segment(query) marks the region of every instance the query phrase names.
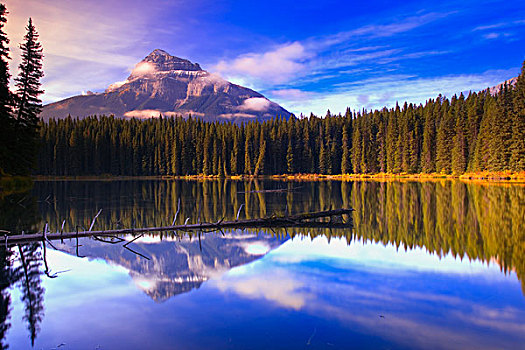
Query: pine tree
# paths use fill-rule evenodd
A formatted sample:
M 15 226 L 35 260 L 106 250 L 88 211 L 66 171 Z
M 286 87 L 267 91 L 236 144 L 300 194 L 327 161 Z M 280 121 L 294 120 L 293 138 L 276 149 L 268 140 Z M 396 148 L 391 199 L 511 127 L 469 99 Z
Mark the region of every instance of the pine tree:
M 436 118 L 435 117 L 434 108 L 438 108 L 439 104 L 432 101 L 428 101 L 425 113 L 426 116 L 425 119 L 423 135 L 423 144 L 421 160 L 422 164 L 421 168 L 424 173 L 431 173 L 435 171 L 435 122 Z
M 455 134 L 452 141 L 452 154 L 451 167 L 453 174 L 460 175 L 466 171 L 468 158 L 468 140 L 466 134 L 466 117 L 467 117 L 465 108 L 464 97 L 462 93 L 457 101 L 457 105 L 455 109 L 455 116 L 456 120 L 455 127 Z
M 240 148 L 240 143 L 239 138 L 237 132 L 235 132 L 234 135 L 233 145 L 233 149 L 231 152 L 230 162 L 231 174 L 236 176 L 239 172 L 238 166 L 239 164 L 239 154 L 241 153 Z
M 352 139 L 351 162 L 353 166 L 353 173 L 357 174 L 361 173 L 362 155 L 362 142 L 360 122 L 361 117 L 358 119 L 354 119 L 354 123 Z
M 251 145 L 251 133 L 249 133 L 249 130 L 246 130 L 245 151 L 245 157 L 244 168 L 245 174 L 253 175 L 252 174 L 251 150 L 252 146 Z
M 508 170 L 508 165 L 510 156 L 510 152 L 509 148 L 512 136 L 512 125 L 508 117 L 508 107 L 507 103 L 509 98 L 509 94 L 506 84 L 495 99 L 490 99 L 486 113 L 488 114 L 491 121 L 491 133 L 489 141 L 489 149 L 490 155 L 489 159 L 488 170 L 493 171 L 501 171 Z
M 39 96 L 44 91 L 40 89 L 41 84 L 40 80 L 43 76 L 42 68 L 43 50 L 41 45 L 38 41 L 39 36 L 30 18 L 26 28 L 27 32 L 24 38 L 24 42 L 20 46 L 22 53 L 22 61 L 19 66 L 19 76 L 15 78 L 16 94 L 16 148 L 20 152 L 18 173 L 28 174 L 35 162 L 37 150 L 37 141 L 38 115 L 40 113 L 42 106 Z
M 7 21 L 6 16 L 8 12 L 4 4 L 0 4 L 0 174 L 12 172 L 12 167 L 15 162 L 16 156 L 13 149 L 14 140 L 13 137 L 14 120 L 11 109 L 12 101 L 12 95 L 9 89 L 9 79 L 10 77 L 8 65 L 9 55 L 9 40 L 6 35 L 3 28 Z
M 512 141 L 510 149 L 511 152 L 510 165 L 513 171 L 525 171 L 525 62 L 524 60 L 522 67 L 521 73 L 518 78 L 515 88 L 514 93 L 512 127 Z
M 350 158 L 350 149 L 348 131 L 347 125 L 346 124 L 343 128 L 342 143 L 342 151 L 341 172 L 343 174 L 348 174 L 352 171 L 351 167 Z
M 254 175 L 257 176 L 264 173 L 264 169 L 266 150 L 266 142 L 263 131 L 261 128 L 260 140 L 260 144 L 258 152 L 259 152 L 258 158 L 255 166 Z
M 439 127 L 437 132 L 436 149 L 436 171 L 438 172 L 447 174 L 451 172 L 451 146 L 454 135 L 454 128 L 455 124 L 454 111 L 453 107 L 457 98 L 455 95 L 451 102 L 451 107 L 447 108 L 449 104 L 444 103 Z
M 393 111 L 388 112 L 388 117 L 386 131 L 386 165 L 388 173 L 396 173 L 401 170 L 396 167 L 396 160 L 398 152 L 397 141 L 398 138 L 397 121 Z
M 289 174 L 293 174 L 295 172 L 294 163 L 294 157 L 291 139 L 289 139 L 287 150 L 286 158 L 287 166 L 287 171 Z

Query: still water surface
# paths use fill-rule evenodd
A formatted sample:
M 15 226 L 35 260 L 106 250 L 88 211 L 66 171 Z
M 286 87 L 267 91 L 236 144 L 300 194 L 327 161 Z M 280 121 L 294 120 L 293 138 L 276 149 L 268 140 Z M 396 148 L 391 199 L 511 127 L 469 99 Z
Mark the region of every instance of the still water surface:
M 124 248 L 122 243 L 112 244 L 89 239 L 55 242 L 54 246 L 30 245 L 0 250 L 1 282 L 0 336 L 2 348 L 19 349 L 181 349 L 382 349 L 429 348 L 524 349 L 525 337 L 525 187 L 521 185 L 479 185 L 452 181 L 424 182 L 394 182 L 168 181 L 62 181 L 36 182 L 31 192 L 5 196 L 0 199 L 0 229 L 38 231 L 47 223 L 53 232 L 64 224 L 65 231 L 88 228 L 97 212 L 102 209 L 94 228 L 99 229 L 171 225 L 180 199 L 181 207 L 177 222 L 217 221 L 222 218 L 234 219 L 241 207 L 240 218 L 246 218 L 348 207 L 355 208 L 353 229 L 236 230 L 189 236 L 181 233 L 143 236 Z M 264 190 L 289 188 L 290 192 L 260 192 Z

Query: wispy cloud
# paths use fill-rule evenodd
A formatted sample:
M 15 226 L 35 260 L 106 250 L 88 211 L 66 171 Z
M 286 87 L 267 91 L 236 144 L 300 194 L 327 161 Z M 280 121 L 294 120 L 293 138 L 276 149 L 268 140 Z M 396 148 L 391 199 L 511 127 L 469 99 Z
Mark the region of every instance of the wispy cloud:
M 23 1 L 8 1 L 7 7 L 9 12 L 6 30 L 11 40 L 12 57 L 11 68 L 12 74 L 16 76 L 19 59 L 18 43 L 22 42 L 28 18 L 32 18 L 39 33 L 44 50 L 44 70 L 46 74 L 43 81 L 46 93 L 43 97 L 44 102 L 49 102 L 78 93 L 86 89 L 103 90 L 113 81 L 122 80 L 123 76 L 144 54 L 146 43 L 148 21 L 155 15 L 155 8 L 134 0 L 124 8 L 118 0 L 103 1 L 73 2 L 64 0 L 48 1 L 25 0 Z
M 453 14 L 453 12 L 446 12 L 444 13 L 428 13 L 415 16 L 409 16 L 393 22 L 384 24 L 375 24 L 367 25 L 348 31 L 343 31 L 336 34 L 320 37 L 312 38 L 308 40 L 309 47 L 320 50 L 344 43 L 364 37 L 368 40 L 379 38 L 391 37 L 395 35 L 410 31 Z
M 271 275 L 257 274 L 248 276 L 240 275 L 228 275 L 216 281 L 211 281 L 212 285 L 223 292 L 232 291 L 244 297 L 252 299 L 264 299 L 274 303 L 281 307 L 299 310 L 304 307 L 309 297 L 309 295 L 301 290 L 305 284 L 297 280 L 293 276 L 283 269 L 273 270 Z
M 261 91 L 295 112 L 337 110 L 343 103 L 352 107 L 373 106 L 380 102 L 391 103 L 406 96 L 411 101 L 421 99 L 422 93 L 395 84 L 398 78 L 404 84 L 441 78 L 445 81 L 464 72 L 482 76 L 488 59 L 494 63 L 494 58 L 482 53 L 495 46 L 513 41 L 523 43 L 522 34 L 525 24 L 520 7 L 507 5 L 500 10 L 494 6 L 471 1 L 464 9 L 451 2 L 443 2 L 440 13 L 417 8 L 410 12 L 394 3 L 383 6 L 379 16 L 373 9 L 368 13 L 349 13 L 329 23 L 323 21 L 303 32 L 301 24 L 290 23 L 291 30 L 285 31 L 275 23 L 247 23 L 247 10 L 256 8 L 250 5 L 245 7 L 230 6 L 229 2 L 216 2 L 205 0 L 186 2 L 124 0 L 62 0 L 48 1 L 26 0 L 6 0 L 9 13 L 7 29 L 11 42 L 13 60 L 10 65 L 14 76 L 19 60 L 18 43 L 22 41 L 28 17 L 33 17 L 44 47 L 44 102 L 51 102 L 89 90 L 104 91 L 111 83 L 125 80 L 135 64 L 154 48 L 163 48 L 178 56 L 201 62 L 204 69 L 217 73 L 231 81 Z M 387 85 L 378 85 L 380 81 L 368 81 L 369 87 L 360 83 L 381 75 L 393 81 Z M 519 45 L 506 45 L 501 52 L 501 58 L 510 50 L 519 51 Z M 274 9 L 257 8 L 268 18 Z M 429 86 L 423 90 L 432 94 L 436 91 Z M 491 63 L 490 67 L 510 68 Z M 313 19 L 317 13 L 309 13 L 307 18 Z M 330 96 L 337 96 L 341 100 L 333 101 Z M 461 85 L 461 89 L 475 88 Z M 372 91 L 373 87 L 384 89 Z M 322 100 L 328 103 L 321 107 Z M 474 56 L 482 58 L 473 61 Z
M 218 72 L 234 82 L 247 85 L 253 88 L 271 91 L 275 95 L 283 94 L 294 90 L 299 91 L 293 86 L 298 84 L 313 83 L 338 77 L 356 70 L 356 65 L 361 72 L 368 69 L 362 65 L 383 65 L 402 60 L 408 60 L 447 53 L 445 50 L 409 51 L 401 44 L 387 43 L 384 39 L 405 33 L 443 18 L 451 14 L 452 13 L 428 13 L 417 16 L 410 16 L 389 23 L 367 25 L 348 31 L 344 31 L 334 34 L 307 38 L 303 40 L 277 46 L 258 53 L 250 53 L 242 54 L 229 60 L 223 59 L 214 66 L 211 70 Z M 275 89 L 275 85 L 281 85 L 287 88 Z
M 478 31 L 491 30 L 499 28 L 507 28 L 519 26 L 524 26 L 525 24 L 525 20 L 516 20 L 514 21 L 509 21 L 496 23 L 488 25 L 478 26 L 473 29 L 473 31 Z
M 464 92 L 482 90 L 500 83 L 504 77 L 515 76 L 519 71 L 519 67 L 508 70 L 490 70 L 481 74 L 461 75 L 452 75 L 422 78 L 412 75 L 389 75 L 336 84 L 330 91 L 313 93 L 294 89 L 292 93 L 272 91 L 268 94 L 276 101 L 286 106 L 295 114 L 312 112 L 322 116 L 328 108 L 335 113 L 344 113 L 347 107 L 358 110 L 363 109 L 382 108 L 383 106 L 392 107 L 397 103 L 401 104 L 406 101 L 410 103 L 423 103 L 430 98 L 434 98 L 439 94 L 450 96 Z
M 303 91 L 299 89 L 283 89 L 279 90 L 273 90 L 269 92 L 271 95 L 277 97 L 281 99 L 287 100 L 302 101 L 313 98 L 316 94 L 315 92 L 307 91 Z
M 257 80 L 273 83 L 284 83 L 301 72 L 306 68 L 304 61 L 309 55 L 302 44 L 298 42 L 283 45 L 263 53 L 252 53 L 244 54 L 228 62 L 222 59 L 212 70 L 231 78 L 237 75 L 243 75 L 251 77 Z

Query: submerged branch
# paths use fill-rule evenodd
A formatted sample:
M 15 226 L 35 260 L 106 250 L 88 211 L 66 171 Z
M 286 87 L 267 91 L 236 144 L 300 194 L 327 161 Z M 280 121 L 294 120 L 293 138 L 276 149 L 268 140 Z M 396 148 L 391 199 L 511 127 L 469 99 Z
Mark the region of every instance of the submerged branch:
M 187 224 L 188 219 L 184 225 L 175 225 L 159 227 L 136 228 L 78 232 L 50 233 L 46 235 L 47 240 L 52 240 L 73 238 L 97 236 L 122 235 L 131 234 L 180 230 L 183 231 L 213 231 L 225 229 L 244 228 L 301 227 L 342 228 L 348 228 L 353 226 L 351 220 L 346 223 L 340 219 L 343 215 L 350 215 L 354 209 L 344 209 L 339 209 L 285 216 L 274 216 L 262 218 L 227 221 L 220 220 L 214 223 L 208 223 L 202 222 L 195 224 Z M 40 233 L 35 234 L 11 235 L 6 241 L 6 245 L 12 245 L 38 241 L 42 241 L 45 237 Z M 314 221 L 317 219 L 330 219 L 330 221 Z

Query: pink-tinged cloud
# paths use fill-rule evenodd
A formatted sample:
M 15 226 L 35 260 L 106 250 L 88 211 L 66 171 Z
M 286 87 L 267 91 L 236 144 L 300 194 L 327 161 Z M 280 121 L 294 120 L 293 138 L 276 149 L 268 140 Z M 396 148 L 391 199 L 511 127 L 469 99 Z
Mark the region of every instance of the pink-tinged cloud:
M 284 100 L 297 100 L 295 101 L 306 100 L 311 98 L 316 95 L 315 94 L 314 92 L 309 91 L 305 91 L 298 89 L 283 89 L 279 90 L 274 90 L 270 92 L 270 94 Z
M 147 30 L 150 19 L 155 17 L 157 9 L 149 4 L 134 0 L 127 2 L 127 6 L 123 6 L 121 1 L 113 0 L 97 1 L 99 0 L 85 1 L 55 0 L 51 1 L 29 0 L 8 0 L 6 5 L 9 12 L 7 19 L 6 31 L 10 40 L 11 57 L 10 68 L 12 76 L 17 75 L 17 67 L 20 61 L 18 45 L 23 39 L 28 18 L 32 18 L 40 37 L 44 52 L 44 71 L 43 88 L 46 92 L 42 97 L 44 103 L 53 102 L 59 99 L 78 94 L 84 89 L 102 90 L 112 82 L 118 80 L 120 75 L 142 58 L 145 51 L 143 42 L 147 36 Z
M 245 113 L 228 113 L 224 114 L 218 115 L 220 116 L 218 117 L 231 119 L 238 118 L 256 118 L 256 116 L 251 114 Z
M 157 118 L 162 114 L 163 114 L 161 111 L 157 110 L 135 110 L 127 112 L 123 115 L 126 117 L 133 118 L 146 119 L 153 118 Z
M 246 76 L 269 83 L 282 83 L 287 81 L 292 77 L 303 71 L 306 67 L 303 61 L 309 56 L 302 44 L 297 42 L 281 46 L 274 50 L 263 53 L 251 53 L 242 55 L 230 62 L 222 60 L 212 69 L 228 77 L 241 76 Z
M 257 98 L 249 98 L 245 100 L 244 100 L 242 105 L 238 107 L 239 110 L 244 111 L 253 111 L 262 112 L 267 111 L 271 104 L 271 102 L 265 98 L 259 97 L 255 97 Z
M 203 113 L 192 111 L 176 112 L 147 109 L 145 110 L 135 110 L 129 111 L 124 114 L 125 117 L 142 119 L 157 118 L 161 116 L 166 117 L 180 117 L 178 116 L 187 117 L 191 115 L 194 117 L 201 117 L 206 114 Z
M 133 77 L 137 77 L 151 74 L 156 72 L 156 70 L 155 65 L 149 62 L 139 62 L 132 71 L 131 74 Z

